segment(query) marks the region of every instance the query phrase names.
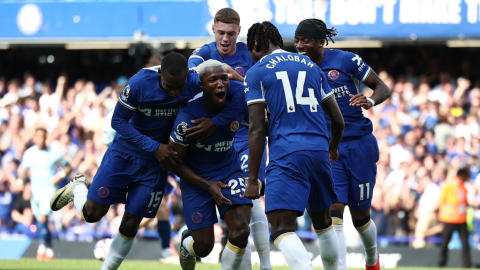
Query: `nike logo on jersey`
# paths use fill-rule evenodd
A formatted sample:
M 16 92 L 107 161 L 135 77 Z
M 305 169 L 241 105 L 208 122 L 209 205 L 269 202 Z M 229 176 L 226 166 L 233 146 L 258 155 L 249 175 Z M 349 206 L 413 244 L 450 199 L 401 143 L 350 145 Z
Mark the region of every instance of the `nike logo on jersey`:
M 369 201 L 362 203 L 358 203 L 358 206 L 360 206 L 365 204 Z

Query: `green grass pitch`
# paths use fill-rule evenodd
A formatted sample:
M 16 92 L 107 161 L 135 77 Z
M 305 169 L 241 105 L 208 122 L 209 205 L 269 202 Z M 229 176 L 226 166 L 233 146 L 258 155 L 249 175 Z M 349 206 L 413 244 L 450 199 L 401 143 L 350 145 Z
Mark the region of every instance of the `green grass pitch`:
M 23 259 L 19 260 L 0 260 L 0 269 L 5 270 L 85 270 L 97 270 L 101 268 L 102 262 L 97 260 L 74 260 L 58 259 L 50 261 L 39 261 L 35 259 Z M 169 264 L 161 264 L 155 261 L 148 261 L 126 260 L 118 270 L 144 270 L 148 269 L 171 270 L 177 270 L 181 269 L 179 265 Z M 198 263 L 196 269 L 197 270 L 211 270 L 220 268 L 220 264 L 206 264 Z M 436 270 L 441 268 L 404 268 L 394 268 L 397 270 L 420 270 L 425 269 L 432 270 Z M 274 266 L 273 270 L 289 270 L 288 266 Z M 260 266 L 254 265 L 252 270 L 258 270 Z M 315 268 L 319 270 L 323 268 Z

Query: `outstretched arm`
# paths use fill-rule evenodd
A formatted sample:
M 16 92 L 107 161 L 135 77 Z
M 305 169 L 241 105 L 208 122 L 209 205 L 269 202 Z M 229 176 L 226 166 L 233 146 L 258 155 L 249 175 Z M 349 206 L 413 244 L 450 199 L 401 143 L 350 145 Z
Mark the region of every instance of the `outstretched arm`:
M 183 180 L 188 182 L 201 188 L 211 193 L 216 202 L 218 206 L 232 205 L 231 201 L 225 198 L 221 192 L 221 188 L 225 188 L 229 186 L 220 182 L 212 182 L 205 179 L 199 176 L 194 172 L 186 165 L 183 163 L 181 163 L 173 169 L 172 172 Z M 183 159 L 187 151 L 188 146 L 184 146 L 174 142 L 171 139 L 169 142 L 169 147 L 175 151 L 179 158 Z

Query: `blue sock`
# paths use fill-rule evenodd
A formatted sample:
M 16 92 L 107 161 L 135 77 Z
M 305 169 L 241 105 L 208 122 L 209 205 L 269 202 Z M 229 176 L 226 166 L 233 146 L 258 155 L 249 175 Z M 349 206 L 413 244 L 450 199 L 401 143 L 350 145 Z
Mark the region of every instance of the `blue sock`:
M 164 249 L 165 249 L 169 248 L 170 244 L 170 240 L 171 230 L 170 224 L 168 220 L 158 220 L 157 227 L 157 228 L 161 242 L 162 251 Z
M 48 227 L 48 223 L 41 223 L 39 227 L 40 227 L 40 244 L 42 244 L 46 246 L 47 247 L 51 247 L 51 234 Z

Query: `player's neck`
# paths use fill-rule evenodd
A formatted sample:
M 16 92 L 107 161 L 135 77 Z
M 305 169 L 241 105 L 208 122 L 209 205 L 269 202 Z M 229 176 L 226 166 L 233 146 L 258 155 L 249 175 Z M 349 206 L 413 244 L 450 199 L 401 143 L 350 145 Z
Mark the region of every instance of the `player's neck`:
M 320 52 L 316 58 L 312 59 L 311 60 L 317 64 L 320 64 L 323 60 L 325 57 L 325 49 L 322 48 Z
M 220 107 L 215 105 L 206 95 L 203 95 L 202 97 L 203 103 L 207 111 L 207 112 L 212 113 L 219 113 L 224 107 L 225 106 Z
M 273 53 L 273 52 L 277 50 L 279 50 L 283 49 L 278 46 L 276 46 L 271 43 L 269 45 L 269 49 L 267 51 L 267 55 L 269 55 Z

